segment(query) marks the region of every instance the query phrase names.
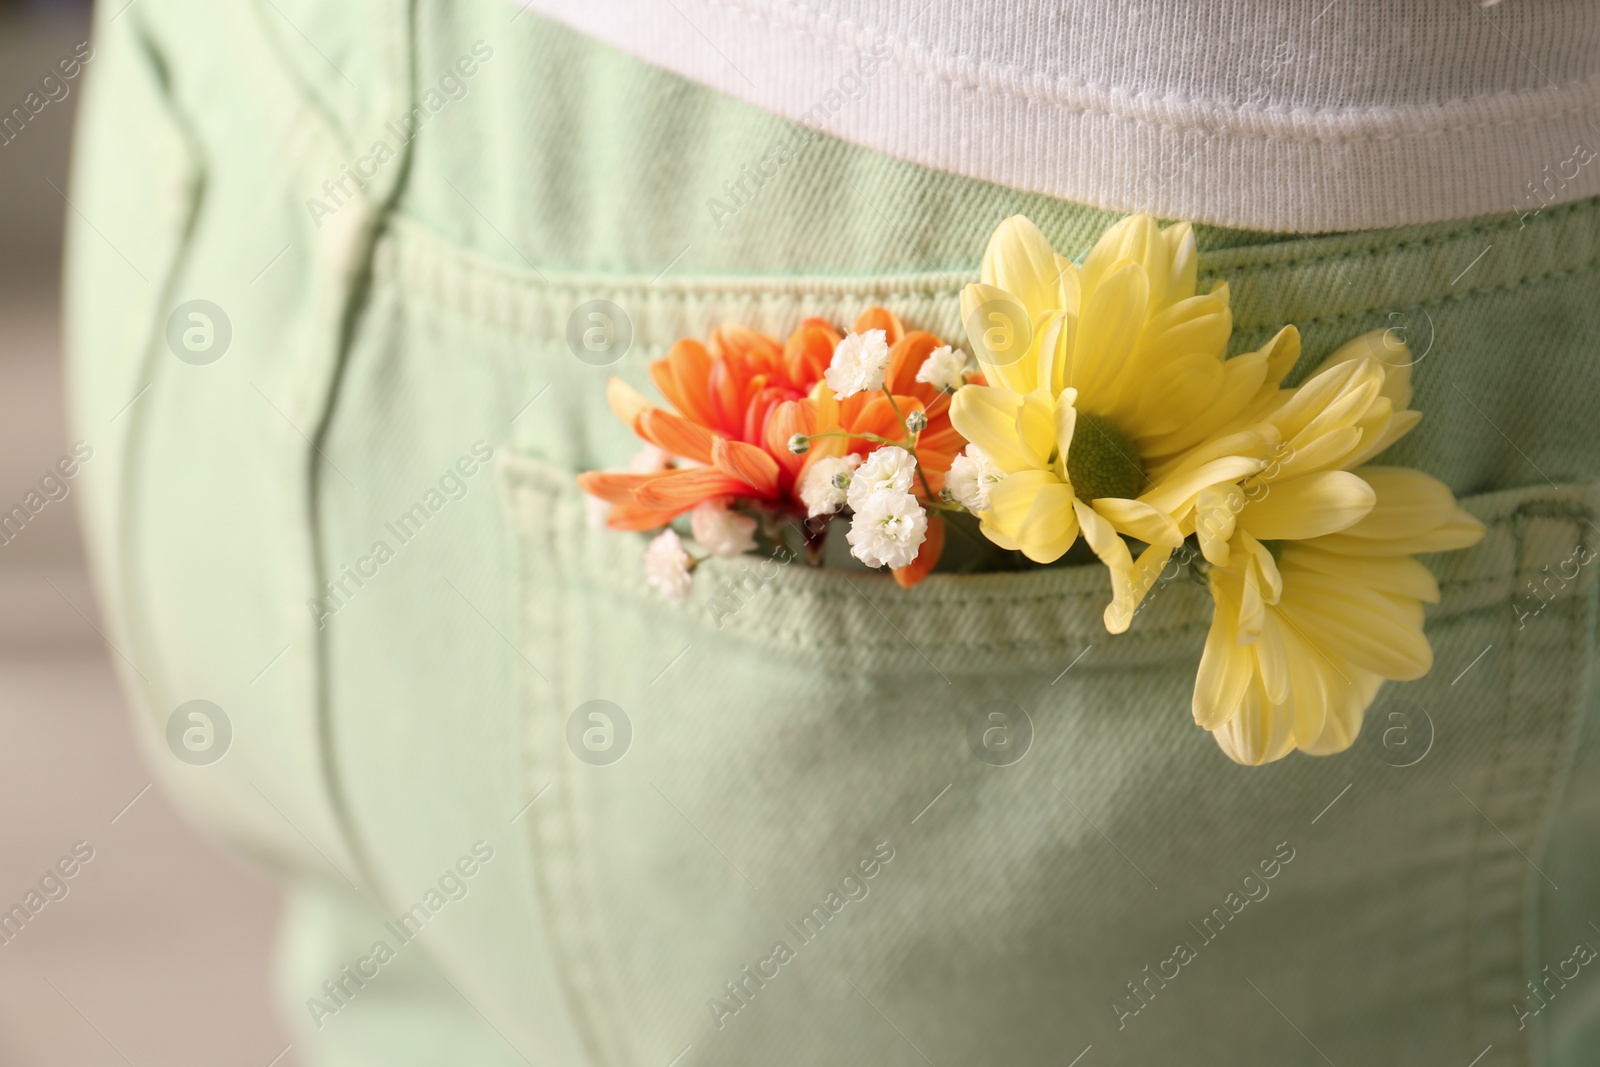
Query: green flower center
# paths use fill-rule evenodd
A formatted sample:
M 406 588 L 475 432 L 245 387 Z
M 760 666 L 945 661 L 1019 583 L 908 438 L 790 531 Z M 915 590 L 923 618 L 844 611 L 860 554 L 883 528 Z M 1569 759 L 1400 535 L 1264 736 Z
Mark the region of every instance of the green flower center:
M 1087 502 L 1103 497 L 1130 499 L 1137 496 L 1144 479 L 1144 474 L 1136 447 L 1107 418 L 1079 411 L 1068 453 L 1066 474 L 1078 499 Z

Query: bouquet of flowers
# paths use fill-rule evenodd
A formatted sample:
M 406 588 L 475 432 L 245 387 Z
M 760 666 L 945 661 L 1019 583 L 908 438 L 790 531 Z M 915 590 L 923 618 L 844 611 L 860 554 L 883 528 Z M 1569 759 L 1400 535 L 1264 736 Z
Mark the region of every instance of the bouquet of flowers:
M 734 325 L 717 330 L 708 347 L 687 339 L 651 367 L 652 381 L 676 411 L 659 408 L 615 378 L 607 389 L 612 408 L 651 448 L 631 472 L 580 474 L 582 488 L 610 505 L 608 524 L 627 531 L 664 528 L 647 553 L 648 580 L 670 596 L 686 596 L 696 561 L 669 523 L 687 513 L 694 540 L 710 555 L 739 554 L 800 519 L 812 561 L 832 519 L 848 516 L 850 553 L 911 587 L 940 561 L 947 521 L 966 513 L 991 544 L 1035 565 L 1056 564 L 1081 540 L 1106 569 L 1110 588 L 1103 622 L 1110 633 L 1124 633 L 1160 573 L 1176 560 L 1203 578 L 1215 605 L 1191 703 L 1194 716 L 1233 760 L 1258 765 L 1295 751 L 1333 754 L 1351 745 L 1382 681 L 1418 679 L 1433 665 L 1422 604 L 1438 600 L 1438 585 L 1416 555 L 1468 547 L 1485 532 L 1442 483 L 1420 471 L 1371 462 L 1422 418 L 1411 407 L 1410 352 L 1385 331 L 1357 337 L 1330 355 L 1295 388 L 1282 385 L 1301 357 L 1298 332 L 1289 324 L 1257 351 L 1227 357 L 1232 321 L 1225 282 L 1200 293 L 1192 227 L 1131 215 L 1108 229 L 1080 265 L 1058 255 L 1033 223 L 1018 215 L 999 225 L 983 257 L 980 281 L 963 290 L 960 307 L 973 357 L 927 333 L 905 330 L 891 311 L 872 307 L 843 335 L 821 319 L 806 320 L 785 343 Z

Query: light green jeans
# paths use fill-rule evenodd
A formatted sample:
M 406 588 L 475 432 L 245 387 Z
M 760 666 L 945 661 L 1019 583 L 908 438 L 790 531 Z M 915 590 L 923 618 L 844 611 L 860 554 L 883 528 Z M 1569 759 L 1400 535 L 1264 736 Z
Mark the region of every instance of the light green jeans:
M 1094 568 L 935 577 L 909 593 L 878 576 L 784 565 L 717 563 L 688 605 L 667 604 L 642 587 L 639 539 L 591 530 L 573 473 L 623 463 L 636 445 L 603 401 L 611 373 L 647 389 L 646 362 L 725 321 L 782 334 L 807 314 L 844 322 L 880 303 L 910 324 L 959 339 L 958 299 L 996 222 L 1026 212 L 1060 248 L 1083 252 L 1110 215 L 923 169 L 839 143 L 647 68 L 504 4 L 144 1 L 100 22 L 73 189 L 69 322 L 75 422 L 98 456 L 84 474 L 93 553 L 124 676 L 161 781 L 206 827 L 278 868 L 295 888 L 279 973 L 284 1007 L 310 1064 L 1070 1064 L 1469 1064 L 1589 1065 L 1600 1055 L 1600 976 L 1577 946 L 1600 945 L 1600 762 L 1590 681 L 1596 581 L 1562 564 L 1596 547 L 1600 203 L 1392 232 L 1302 237 L 1200 229 L 1204 273 L 1231 283 L 1239 351 L 1292 321 L 1304 332 L 1305 368 L 1360 331 L 1392 326 L 1413 346 L 1419 427 L 1388 458 L 1441 476 L 1490 528 L 1481 546 L 1434 562 L 1445 596 L 1427 623 L 1438 664 L 1429 678 L 1384 689 L 1358 746 L 1338 757 L 1235 767 L 1189 721 L 1189 696 L 1209 608 L 1200 588 L 1168 583 L 1125 637 L 1100 628 L 1103 576 Z M 232 733 L 222 758 L 200 763 L 167 741 L 174 709 L 200 698 L 222 709 Z M 574 354 L 569 325 L 595 299 L 620 308 L 631 339 L 608 366 Z M 968 734 L 990 700 L 1026 710 L 1028 747 L 1015 763 L 981 759 Z M 608 701 L 612 763 L 581 742 L 593 700 Z M 732 616 L 709 606 L 711 592 L 738 596 Z

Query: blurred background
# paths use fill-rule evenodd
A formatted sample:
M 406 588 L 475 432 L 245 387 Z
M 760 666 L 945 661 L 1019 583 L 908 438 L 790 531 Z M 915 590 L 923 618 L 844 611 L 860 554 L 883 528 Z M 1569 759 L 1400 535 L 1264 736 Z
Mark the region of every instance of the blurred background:
M 298 1061 L 270 996 L 272 945 L 281 899 L 269 875 L 203 841 L 171 808 L 141 762 L 105 644 L 76 521 L 76 495 L 49 502 L 0 548 L 0 1037 L 0 1067 L 97 1067 L 102 1064 L 288 1067 Z M 0 416 L 0 513 L 22 503 L 70 448 L 62 386 L 59 312 L 62 228 L 70 208 L 68 178 L 75 107 L 92 61 L 64 96 L 0 135 Z M 88 4 L 0 2 L 0 115 L 12 114 L 60 59 L 89 37 Z M 75 848 L 93 856 L 70 878 L 48 883 L 51 899 L 38 886 Z M 4 912 L 32 903 L 27 921 L 3 925 Z

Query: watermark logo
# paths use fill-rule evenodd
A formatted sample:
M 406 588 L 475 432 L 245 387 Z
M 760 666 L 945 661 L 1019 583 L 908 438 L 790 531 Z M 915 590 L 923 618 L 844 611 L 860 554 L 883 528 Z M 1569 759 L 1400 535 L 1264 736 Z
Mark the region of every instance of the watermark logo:
M 874 42 L 870 52 L 858 53 L 850 67 L 833 82 L 812 107 L 806 110 L 798 119 L 802 131 L 792 143 L 788 133 L 774 140 L 753 167 L 749 164 L 741 164 L 738 176 L 723 183 L 720 190 L 725 200 L 714 196 L 707 199 L 706 206 L 714 224 L 720 230 L 726 221 L 754 201 L 763 187 L 773 180 L 824 132 L 833 119 L 850 103 L 864 98 L 869 88 L 869 81 L 881 66 L 892 57 L 892 44 L 881 38 Z
M 214 763 L 224 756 L 231 744 L 233 733 L 230 719 L 219 705 L 207 700 L 195 698 L 180 705 L 169 716 L 166 731 L 168 747 L 179 760 L 192 765 L 202 766 Z
M 998 767 L 1011 766 L 1025 757 L 1033 744 L 1034 730 L 1031 718 L 1023 708 L 1009 701 L 995 700 L 980 705 L 969 719 L 966 732 L 968 744 L 975 757 L 987 764 Z
M 34 885 L 28 887 L 19 900 L 9 905 L 0 902 L 0 946 L 8 946 L 49 905 L 66 899 L 70 892 L 70 882 L 95 855 L 94 847 L 86 841 L 80 840 L 73 845 L 69 854 L 63 854 L 52 867 L 47 868 Z
M 208 365 L 222 358 L 231 344 L 232 330 L 230 319 L 218 305 L 206 300 L 191 300 L 180 305 L 170 314 L 166 324 L 165 334 L 168 347 L 181 361 L 196 366 Z
M 1006 366 L 1023 358 L 1031 349 L 1033 342 L 1033 329 L 1027 310 L 1020 302 L 1008 296 L 1003 296 L 984 301 L 976 306 L 967 317 L 965 326 L 968 338 L 980 360 L 992 366 Z
M 8 145 L 52 103 L 61 103 L 71 94 L 71 82 L 78 77 L 84 65 L 94 59 L 94 50 L 88 41 L 78 43 L 71 55 L 62 57 L 49 72 L 42 76 L 36 86 L 25 95 L 20 106 L 12 106 L 8 112 L 0 113 L 0 148 Z
M 494 454 L 492 446 L 480 439 L 471 445 L 470 453 L 461 455 L 419 499 L 392 520 L 384 523 L 384 536 L 376 538 L 366 554 L 329 570 L 330 577 L 324 581 L 319 596 L 307 599 L 306 604 L 320 631 L 328 620 L 336 615 L 408 545 L 420 535 L 425 525 L 451 503 L 460 501 L 468 494 L 472 478 L 489 464 Z
M 573 310 L 566 324 L 566 340 L 569 350 L 581 361 L 591 366 L 601 367 L 614 364 L 623 358 L 631 347 L 633 336 L 632 321 L 621 307 L 609 300 L 596 299 L 585 302 Z
M 307 998 L 306 1007 L 316 1029 L 322 1029 L 328 1019 L 340 1013 L 370 983 L 374 981 L 447 905 L 464 900 L 470 893 L 472 879 L 495 858 L 494 847 L 486 841 L 478 840 L 471 845 L 470 853 L 461 855 L 407 910 L 386 922 L 367 954 L 356 958 L 323 982 L 319 994 Z
M 1596 554 L 1582 543 L 1576 545 L 1568 557 L 1556 565 L 1552 574 L 1552 564 L 1545 565 L 1537 576 L 1540 582 L 1536 586 L 1533 578 L 1527 579 L 1526 586 L 1529 595 L 1512 604 L 1520 630 L 1525 628 L 1529 619 L 1536 617 L 1567 588 L 1568 583 L 1576 581 L 1582 568 L 1596 559 Z M 1569 565 L 1574 569 L 1569 573 L 1565 570 Z
M 568 718 L 566 733 L 568 746 L 580 761 L 595 766 L 611 765 L 622 759 L 631 746 L 633 731 L 631 720 L 620 706 L 608 700 L 596 699 L 580 704 Z
M 724 982 L 722 992 L 706 1000 L 708 1011 L 718 1030 L 725 1029 L 729 1021 L 749 1006 L 758 993 L 779 976 L 783 968 L 798 958 L 800 950 L 814 942 L 835 922 L 848 906 L 865 900 L 871 891 L 870 882 L 895 858 L 896 852 L 889 841 L 877 843 L 871 853 L 846 870 L 837 887 L 829 887 L 821 899 L 808 910 L 783 925 L 784 938 L 776 941 L 768 954 L 759 958 L 753 966 L 747 965 L 733 978 Z M 791 948 L 788 940 L 791 935 L 795 943 Z
M 36 488 L 31 488 L 19 502 L 0 513 L 0 547 L 10 544 L 49 504 L 65 500 L 70 493 L 70 482 L 94 454 L 93 447 L 80 439 L 72 444 L 69 455 L 61 456 L 54 466 L 47 469 L 38 481 Z
M 1391 766 L 1402 768 L 1416 765 L 1430 753 L 1435 737 L 1435 729 L 1431 717 L 1422 706 L 1407 700 L 1395 699 L 1382 702 L 1368 712 L 1365 733 L 1370 747 L 1379 760 Z
M 406 146 L 419 135 L 423 127 L 450 104 L 465 99 L 470 90 L 470 81 L 493 56 L 493 48 L 479 39 L 431 84 L 420 90 L 415 105 L 406 113 L 385 121 L 383 127 L 385 136 L 375 141 L 367 153 L 341 165 L 338 175 L 324 181 L 320 190 L 322 197 L 308 197 L 306 204 L 309 215 L 319 231 L 325 219 L 335 215 L 377 176 L 384 166 L 401 155 Z

